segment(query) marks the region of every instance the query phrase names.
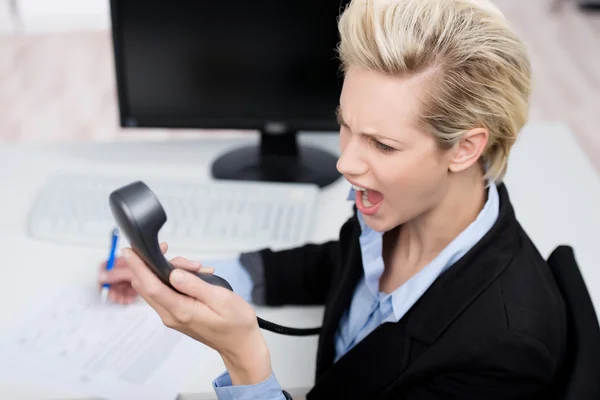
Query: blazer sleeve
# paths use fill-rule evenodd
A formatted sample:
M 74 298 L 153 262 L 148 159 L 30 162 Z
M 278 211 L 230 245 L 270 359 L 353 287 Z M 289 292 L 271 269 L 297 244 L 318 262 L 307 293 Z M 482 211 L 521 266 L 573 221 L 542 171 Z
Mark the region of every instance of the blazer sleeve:
M 265 305 L 275 306 L 288 304 L 293 305 L 323 305 L 331 284 L 332 274 L 336 264 L 340 263 L 340 246 L 339 239 L 321 244 L 307 244 L 298 248 L 274 252 L 269 249 L 263 250 L 261 253 L 264 265 L 265 299 Z
M 296 248 L 274 251 L 270 249 L 264 249 L 258 252 L 261 256 L 262 266 L 262 286 L 264 290 L 264 304 L 269 306 L 290 305 L 323 305 L 329 292 L 335 271 L 340 268 L 342 261 L 342 244 L 352 228 L 353 217 L 345 222 L 340 231 L 339 239 L 318 244 L 310 243 Z
M 429 378 L 424 379 L 421 383 L 405 391 L 401 397 L 406 400 L 463 398 L 487 400 L 500 399 L 542 399 L 552 398 L 548 392 L 551 383 L 559 363 L 558 357 L 553 355 L 543 343 L 528 335 L 516 332 L 508 332 L 473 344 L 469 350 L 459 357 L 457 364 Z

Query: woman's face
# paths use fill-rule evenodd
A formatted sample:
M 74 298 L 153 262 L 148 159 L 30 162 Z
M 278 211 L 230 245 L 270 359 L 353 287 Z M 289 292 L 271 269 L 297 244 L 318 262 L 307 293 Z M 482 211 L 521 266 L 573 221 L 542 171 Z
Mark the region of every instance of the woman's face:
M 352 67 L 346 72 L 338 113 L 340 128 L 341 156 L 336 167 L 347 180 L 356 185 L 368 189 L 366 196 L 368 201 L 363 203 L 363 194 L 357 191 L 357 206 L 362 213 L 366 223 L 371 229 L 381 232 L 386 232 L 431 210 L 441 201 L 447 189 L 452 151 L 441 151 L 432 136 L 418 129 L 417 122 L 422 96 L 424 77 L 404 78 L 392 77 L 366 70 Z

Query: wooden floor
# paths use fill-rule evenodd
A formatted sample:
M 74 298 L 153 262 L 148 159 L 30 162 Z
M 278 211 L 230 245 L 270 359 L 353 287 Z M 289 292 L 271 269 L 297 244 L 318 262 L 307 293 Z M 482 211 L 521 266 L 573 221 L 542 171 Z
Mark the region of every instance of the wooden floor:
M 125 137 L 147 135 L 147 130 L 122 130 L 118 125 L 111 42 L 109 32 L 91 32 L 32 36 L 6 35 L 0 37 L 0 141 L 109 140 Z M 553 121 L 566 123 L 572 128 L 586 152 L 600 172 L 600 135 L 597 129 L 600 125 L 600 12 L 584 14 L 577 9 L 572 0 L 494 0 L 529 45 L 533 61 L 535 87 L 532 104 L 531 121 Z M 191 131 L 153 130 L 152 138 L 168 135 L 194 135 Z

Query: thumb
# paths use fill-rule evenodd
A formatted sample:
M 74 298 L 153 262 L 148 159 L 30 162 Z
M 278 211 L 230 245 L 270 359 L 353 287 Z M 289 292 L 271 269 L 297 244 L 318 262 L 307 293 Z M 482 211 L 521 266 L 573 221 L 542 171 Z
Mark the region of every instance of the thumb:
M 223 304 L 230 292 L 229 290 L 215 286 L 206 282 L 197 276 L 181 269 L 176 269 L 171 272 L 169 279 L 174 288 L 183 293 L 200 301 L 216 311 Z

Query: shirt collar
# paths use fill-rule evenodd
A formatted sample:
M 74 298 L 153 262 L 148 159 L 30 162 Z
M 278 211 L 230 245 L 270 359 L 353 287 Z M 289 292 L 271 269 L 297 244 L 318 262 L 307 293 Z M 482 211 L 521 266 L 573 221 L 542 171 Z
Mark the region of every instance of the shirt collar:
M 497 217 L 499 206 L 499 195 L 495 183 L 491 182 L 488 185 L 488 193 L 487 200 L 483 208 L 478 215 L 476 219 L 465 231 L 470 229 L 471 225 L 475 225 L 484 224 L 480 220 L 484 220 L 491 215 L 496 214 Z M 362 232 L 369 231 L 373 231 L 364 222 L 361 211 L 357 210 L 357 214 L 360 224 Z M 347 196 L 347 201 L 356 201 L 356 190 L 351 187 L 349 192 Z
M 492 181 L 488 186 L 488 196 L 485 204 L 474 221 L 463 231 L 433 260 L 399 288 L 391 294 L 394 312 L 399 318 L 406 312 L 406 295 L 417 287 L 429 284 L 458 260 L 487 233 L 496 221 L 499 211 L 499 196 L 496 185 Z M 364 221 L 361 212 L 357 209 L 357 215 L 361 228 L 360 240 L 363 257 L 363 265 L 365 280 L 371 294 L 376 298 L 380 298 L 379 287 L 379 281 L 384 268 L 382 253 L 382 239 L 383 233 L 372 230 Z M 352 187 L 346 199 L 356 201 L 356 192 Z

